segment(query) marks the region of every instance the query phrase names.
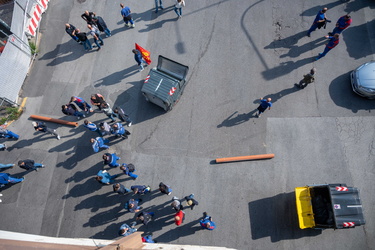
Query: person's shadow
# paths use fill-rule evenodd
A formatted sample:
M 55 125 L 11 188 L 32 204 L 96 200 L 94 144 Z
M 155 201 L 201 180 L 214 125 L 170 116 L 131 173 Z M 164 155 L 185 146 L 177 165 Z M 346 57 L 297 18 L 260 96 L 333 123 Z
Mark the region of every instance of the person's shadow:
M 296 69 L 309 63 L 313 62 L 316 57 L 316 56 L 312 57 L 306 58 L 296 61 L 297 62 L 290 61 L 281 63 L 280 65 L 275 67 L 271 69 L 268 69 L 262 72 L 263 77 L 267 80 L 271 80 L 290 73 L 291 72 Z
M 298 33 L 286 38 L 275 40 L 268 45 L 264 47 L 264 49 L 268 49 L 285 48 L 291 48 L 289 47 L 295 44 L 302 38 L 306 36 L 307 32 L 308 31 L 302 31 Z
M 286 54 L 280 55 L 280 58 L 289 57 L 294 57 L 292 58 L 298 57 L 303 53 L 304 53 L 311 50 L 313 47 L 317 47 L 325 44 L 326 40 L 324 37 L 320 37 L 322 38 L 319 38 L 314 41 L 312 41 L 301 46 L 297 46 L 295 45 L 291 46 L 289 51 Z M 323 52 L 323 47 L 322 50 Z
M 168 231 L 154 239 L 157 240 L 159 242 L 170 242 L 178 239 L 181 237 L 182 237 L 194 234 L 198 231 L 201 230 L 205 230 L 198 226 L 193 226 L 200 223 L 198 222 L 200 221 L 191 221 L 190 223 L 184 224 L 181 226 L 177 227 L 172 231 Z
M 230 127 L 241 124 L 250 120 L 250 118 L 251 118 L 255 117 L 254 113 L 255 114 L 257 110 L 256 108 L 248 113 L 238 114 L 238 111 L 236 111 L 223 121 L 221 124 L 217 125 L 217 128 L 226 127 Z M 237 114 L 236 116 L 234 115 Z
M 301 16 L 313 16 L 317 15 L 317 13 L 325 7 L 329 8 L 328 9 L 328 11 L 338 5 L 343 4 L 343 0 L 338 0 L 338 1 L 331 3 L 329 3 L 323 6 L 315 6 L 302 12 L 300 15 Z
M 96 87 L 100 87 L 98 86 L 104 85 L 108 86 L 109 85 L 113 85 L 119 83 L 123 80 L 137 73 L 138 73 L 138 68 L 140 68 L 136 65 L 131 66 L 123 70 L 116 72 L 113 73 L 102 78 L 97 80 L 95 86 Z
M 276 93 L 267 95 L 263 98 L 265 99 L 270 98 L 273 100 L 270 102 L 274 103 L 278 101 L 280 99 L 285 96 L 296 92 L 302 89 L 300 88 L 295 85 L 294 84 L 291 88 L 285 89 L 282 90 Z M 254 104 L 259 104 L 259 99 L 258 99 L 254 101 Z

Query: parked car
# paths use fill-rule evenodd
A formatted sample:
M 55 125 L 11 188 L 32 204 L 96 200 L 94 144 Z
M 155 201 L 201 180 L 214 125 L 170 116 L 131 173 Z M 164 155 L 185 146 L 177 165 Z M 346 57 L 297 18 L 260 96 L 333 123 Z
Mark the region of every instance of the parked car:
M 375 61 L 371 61 L 360 66 L 351 73 L 351 84 L 354 92 L 363 97 L 365 97 L 370 99 L 374 99 L 375 97 Z

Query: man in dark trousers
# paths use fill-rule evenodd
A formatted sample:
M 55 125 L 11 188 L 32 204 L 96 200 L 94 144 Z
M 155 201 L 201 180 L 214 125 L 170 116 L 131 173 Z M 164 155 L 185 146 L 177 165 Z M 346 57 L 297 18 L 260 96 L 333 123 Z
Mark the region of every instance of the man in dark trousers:
M 319 56 L 314 60 L 318 60 L 326 55 L 328 52 L 339 44 L 339 34 L 335 34 L 332 36 L 325 36 L 325 38 L 329 39 L 329 41 L 326 45 L 325 49 L 324 49 L 323 53 L 319 53 Z
M 68 35 L 71 36 L 72 39 L 77 42 L 81 43 L 79 39 L 76 35 L 73 35 L 73 33 L 76 29 L 76 27 L 71 24 L 66 23 L 65 26 L 66 27 L 65 30 Z
M 110 37 L 111 36 L 111 32 L 108 28 L 105 22 L 102 17 L 98 16 L 96 17 L 94 17 L 93 20 L 95 24 L 102 33 L 103 31 L 106 35 L 106 37 Z
M 260 98 L 261 102 L 262 103 L 258 106 L 257 110 L 258 108 L 258 113 L 256 115 L 257 117 L 261 117 L 261 114 L 268 108 L 270 110 L 272 106 L 271 98 L 267 98 L 267 99 Z
M 326 17 L 325 13 L 327 12 L 328 8 L 323 8 L 323 9 L 319 11 L 312 25 L 308 31 L 307 34 L 308 37 L 310 37 L 311 32 L 315 31 L 317 29 L 315 28 L 319 28 L 323 27 L 326 22 L 327 21 L 331 22 L 330 21 L 326 19 Z

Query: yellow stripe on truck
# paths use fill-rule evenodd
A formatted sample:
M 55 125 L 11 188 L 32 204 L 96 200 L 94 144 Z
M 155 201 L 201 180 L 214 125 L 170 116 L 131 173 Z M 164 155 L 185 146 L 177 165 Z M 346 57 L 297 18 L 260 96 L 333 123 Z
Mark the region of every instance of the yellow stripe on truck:
M 296 200 L 297 212 L 299 221 L 299 225 L 301 229 L 311 228 L 315 227 L 315 224 L 313 211 L 311 201 L 311 197 L 309 189 L 309 187 L 305 186 L 307 187 L 296 187 L 295 190 Z

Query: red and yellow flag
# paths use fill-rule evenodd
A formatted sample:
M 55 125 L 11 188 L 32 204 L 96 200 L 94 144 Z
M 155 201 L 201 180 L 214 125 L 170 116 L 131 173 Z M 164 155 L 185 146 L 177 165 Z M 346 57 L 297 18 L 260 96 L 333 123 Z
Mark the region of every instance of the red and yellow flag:
M 140 46 L 136 43 L 135 44 L 135 49 L 140 51 L 144 60 L 145 60 L 148 65 L 150 65 L 152 61 L 151 60 L 150 56 L 150 52 Z

